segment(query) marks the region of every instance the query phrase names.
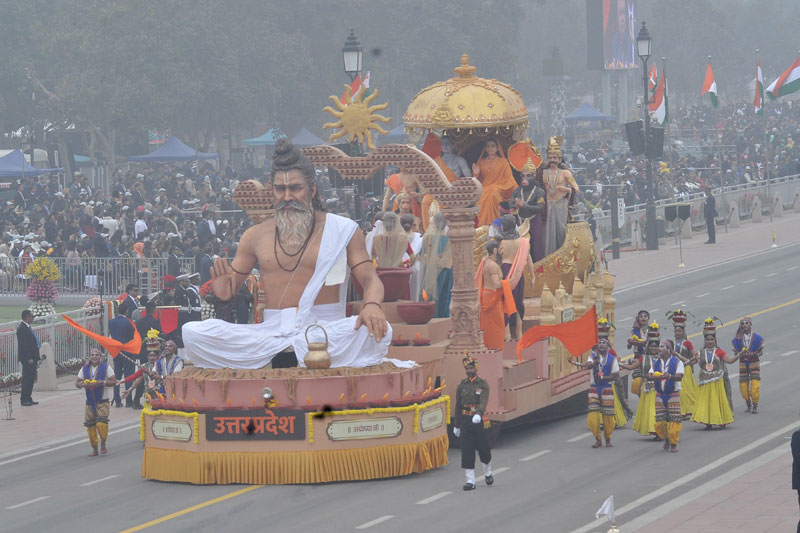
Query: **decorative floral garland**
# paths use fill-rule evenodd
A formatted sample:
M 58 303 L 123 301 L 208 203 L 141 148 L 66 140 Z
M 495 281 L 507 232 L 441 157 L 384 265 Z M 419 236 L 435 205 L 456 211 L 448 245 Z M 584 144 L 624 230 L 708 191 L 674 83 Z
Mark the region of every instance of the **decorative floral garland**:
M 420 411 L 436 405 L 446 403 L 445 416 L 445 423 L 449 424 L 451 420 L 450 413 L 450 398 L 447 394 L 435 399 L 424 403 L 401 407 L 354 409 L 349 409 L 325 412 L 324 417 L 330 416 L 367 415 L 390 413 L 402 413 L 414 411 L 414 417 L 413 430 L 414 434 L 418 434 L 420 427 Z M 308 443 L 312 445 L 314 441 L 313 426 L 313 420 L 318 413 L 310 412 L 308 415 Z
M 195 444 L 199 444 L 199 412 L 187 412 L 159 409 L 160 410 L 142 409 L 140 416 L 140 440 L 144 441 L 146 436 L 145 423 L 145 416 L 175 416 L 185 418 L 192 418 L 194 427 L 193 440 Z

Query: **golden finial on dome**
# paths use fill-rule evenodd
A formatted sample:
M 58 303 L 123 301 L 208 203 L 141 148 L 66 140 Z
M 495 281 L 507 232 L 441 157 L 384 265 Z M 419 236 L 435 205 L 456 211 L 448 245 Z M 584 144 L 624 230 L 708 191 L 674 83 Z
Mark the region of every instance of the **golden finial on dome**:
M 454 68 L 455 73 L 461 78 L 472 78 L 477 68 L 469 64 L 469 55 L 465 53 L 461 57 L 461 66 Z

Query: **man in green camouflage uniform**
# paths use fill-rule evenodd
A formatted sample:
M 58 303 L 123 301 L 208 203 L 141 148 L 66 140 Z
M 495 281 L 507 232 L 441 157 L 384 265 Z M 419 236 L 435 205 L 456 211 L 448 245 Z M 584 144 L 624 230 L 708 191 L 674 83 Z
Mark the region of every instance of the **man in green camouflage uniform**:
M 491 469 L 491 453 L 488 440 L 489 419 L 484 417 L 489 395 L 489 385 L 487 381 L 477 376 L 477 362 L 467 354 L 463 361 L 467 377 L 459 383 L 456 393 L 456 404 L 454 424 L 454 435 L 460 438 L 461 456 L 461 467 L 466 471 L 466 482 L 462 490 L 472 490 L 476 489 L 475 474 L 475 450 L 478 452 L 483 468 L 486 484 L 491 486 L 494 481 Z

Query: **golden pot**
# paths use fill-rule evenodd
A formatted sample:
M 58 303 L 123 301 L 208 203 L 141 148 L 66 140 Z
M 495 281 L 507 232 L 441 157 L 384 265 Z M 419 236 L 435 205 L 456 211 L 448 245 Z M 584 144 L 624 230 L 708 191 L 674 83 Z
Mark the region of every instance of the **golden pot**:
M 308 348 L 308 352 L 304 358 L 304 362 L 307 368 L 312 369 L 326 369 L 331 367 L 331 359 L 328 350 L 328 338 L 326 330 L 321 326 L 317 324 L 312 324 L 305 330 L 305 336 Z M 309 342 L 308 337 L 308 331 L 315 327 L 321 329 L 325 336 L 325 342 Z

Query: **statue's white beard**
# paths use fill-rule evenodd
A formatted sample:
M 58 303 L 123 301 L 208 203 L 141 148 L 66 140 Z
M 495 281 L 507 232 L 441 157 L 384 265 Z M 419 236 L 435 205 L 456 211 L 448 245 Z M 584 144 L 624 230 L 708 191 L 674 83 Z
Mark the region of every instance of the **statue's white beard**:
M 292 253 L 296 252 L 301 248 L 308 238 L 313 224 L 314 214 L 310 204 L 292 201 L 289 207 L 283 208 L 282 206 L 276 209 L 276 223 L 280 238 L 280 243 L 288 252 Z

